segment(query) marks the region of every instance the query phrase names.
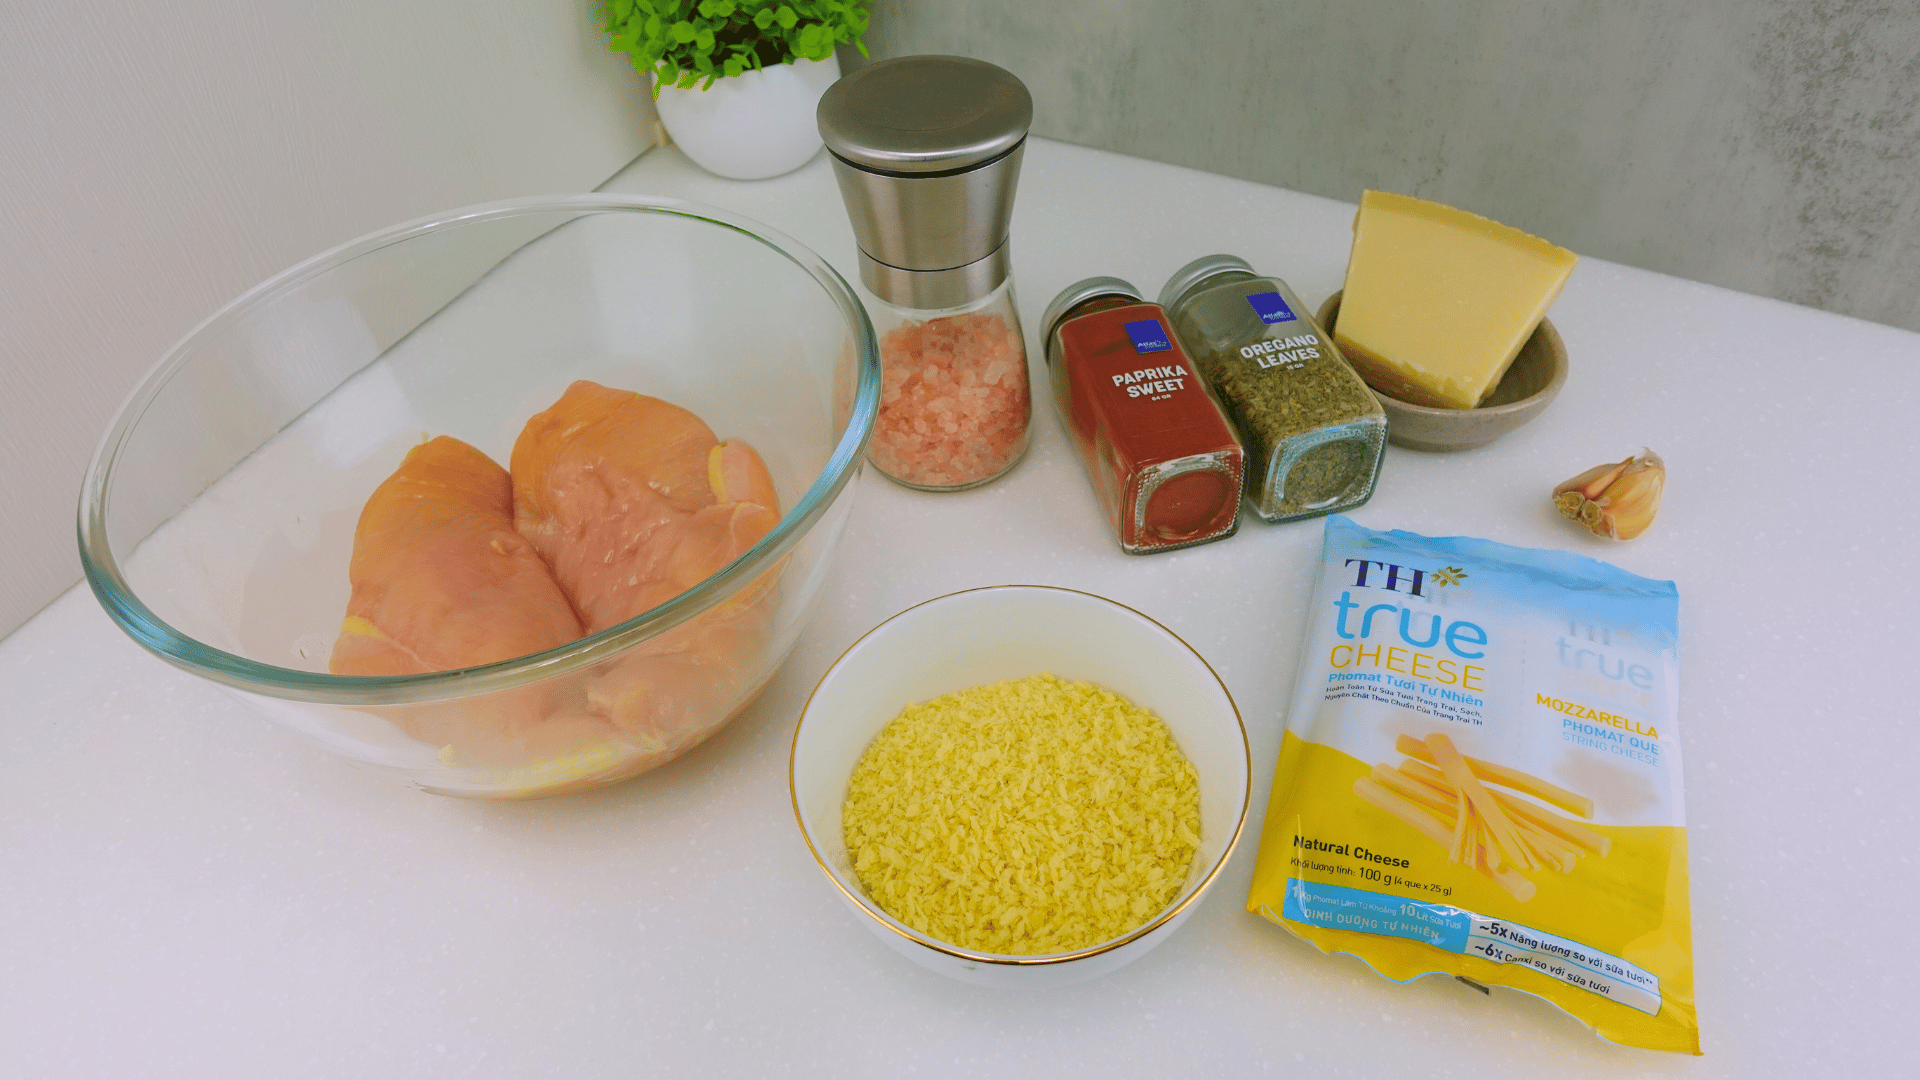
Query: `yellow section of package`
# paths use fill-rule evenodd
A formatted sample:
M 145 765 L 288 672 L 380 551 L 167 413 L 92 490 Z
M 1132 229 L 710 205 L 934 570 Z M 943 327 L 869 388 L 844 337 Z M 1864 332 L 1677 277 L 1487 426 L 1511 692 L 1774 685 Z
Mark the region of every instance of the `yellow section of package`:
M 1355 783 L 1369 777 L 1375 765 L 1319 744 L 1286 733 L 1248 900 L 1248 910 L 1287 928 L 1327 952 L 1351 953 L 1396 982 L 1440 971 L 1489 985 L 1508 985 L 1548 999 L 1613 1041 L 1635 1046 L 1698 1053 L 1697 1023 L 1694 1014 L 1684 828 L 1583 826 L 1611 841 L 1604 858 L 1590 854 L 1566 872 L 1547 866 L 1528 874 L 1537 891 L 1524 903 L 1466 862 L 1449 863 L 1447 852 L 1419 830 L 1354 793 Z M 1311 921 L 1286 918 L 1288 889 L 1295 882 L 1327 885 L 1457 910 L 1516 928 L 1571 940 L 1657 977 L 1658 1011 L 1653 1015 L 1519 962 L 1504 963 L 1404 936 L 1325 925 L 1343 917 L 1358 920 L 1364 912 Z

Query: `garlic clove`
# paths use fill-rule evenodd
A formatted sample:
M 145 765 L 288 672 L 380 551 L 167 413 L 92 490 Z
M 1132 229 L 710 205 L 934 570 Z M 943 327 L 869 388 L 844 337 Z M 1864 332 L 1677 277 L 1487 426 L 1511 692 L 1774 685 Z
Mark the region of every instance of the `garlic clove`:
M 1553 502 L 1562 515 L 1579 522 L 1594 534 L 1618 540 L 1632 539 L 1645 531 L 1655 518 L 1664 487 L 1665 469 L 1663 460 L 1649 449 L 1643 449 L 1642 453 L 1619 463 L 1599 466 L 1586 471 L 1559 485 L 1553 491 Z
M 1622 462 L 1598 466 L 1580 474 L 1555 488 L 1555 496 L 1568 492 L 1577 492 L 1584 500 L 1598 499 L 1632 462 L 1633 457 Z

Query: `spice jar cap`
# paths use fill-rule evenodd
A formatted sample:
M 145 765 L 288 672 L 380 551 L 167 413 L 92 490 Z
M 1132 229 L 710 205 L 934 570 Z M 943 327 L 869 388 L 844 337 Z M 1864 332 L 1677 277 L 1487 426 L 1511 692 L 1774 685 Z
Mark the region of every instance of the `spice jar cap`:
M 895 58 L 866 66 L 832 84 L 821 98 L 817 111 L 818 130 L 831 153 L 860 168 L 892 174 L 919 175 L 966 170 L 1006 154 L 1025 139 L 1033 116 L 1032 96 L 1019 78 L 994 64 L 964 57 L 927 55 Z
M 1228 254 L 1212 254 L 1193 260 L 1175 272 L 1169 279 L 1159 294 L 1158 303 L 1171 314 L 1175 305 L 1184 295 L 1214 276 L 1230 272 L 1255 273 L 1252 266 L 1242 259 Z
M 1046 341 L 1056 324 L 1071 309 L 1084 301 L 1105 295 L 1121 295 L 1140 302 L 1145 302 L 1139 291 L 1129 281 L 1109 276 L 1098 276 L 1084 279 L 1066 287 L 1047 305 L 1041 323 L 1041 338 Z

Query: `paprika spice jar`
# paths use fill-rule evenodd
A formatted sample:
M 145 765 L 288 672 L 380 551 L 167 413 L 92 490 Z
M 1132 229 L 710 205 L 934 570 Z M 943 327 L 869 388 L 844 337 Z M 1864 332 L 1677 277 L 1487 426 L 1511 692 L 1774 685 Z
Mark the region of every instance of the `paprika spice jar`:
M 1072 284 L 1053 300 L 1044 317 L 1046 352 L 1056 403 L 1064 426 L 1085 467 L 1101 507 L 1127 554 L 1145 554 L 1190 546 L 1230 536 L 1237 529 L 1243 470 L 1242 448 L 1175 337 L 1160 306 L 1146 302 L 1132 285 L 1118 278 L 1098 277 Z

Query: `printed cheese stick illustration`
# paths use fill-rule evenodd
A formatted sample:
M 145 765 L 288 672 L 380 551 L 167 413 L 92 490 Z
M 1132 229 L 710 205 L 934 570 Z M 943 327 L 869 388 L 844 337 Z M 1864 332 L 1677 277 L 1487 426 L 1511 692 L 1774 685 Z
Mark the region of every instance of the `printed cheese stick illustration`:
M 1561 807 L 1583 818 L 1592 818 L 1594 801 L 1529 774 L 1467 756 L 1465 762 L 1475 777 L 1481 780 L 1509 787 Z M 1430 765 L 1437 763 L 1425 744 L 1403 733 L 1396 741 L 1396 750 Z
M 1612 845 L 1607 837 L 1528 800 L 1497 788 L 1504 787 L 1585 815 L 1592 814 L 1592 802 L 1585 797 L 1518 770 L 1460 754 L 1446 734 L 1435 733 L 1422 738 L 1401 734 L 1395 748 L 1409 756 L 1396 768 L 1378 762 L 1370 774 L 1354 781 L 1355 795 L 1405 823 L 1448 852 L 1448 863 L 1469 865 L 1523 903 L 1535 896 L 1538 887 L 1522 872 L 1551 868 L 1570 874 L 1586 852 L 1604 857 Z

